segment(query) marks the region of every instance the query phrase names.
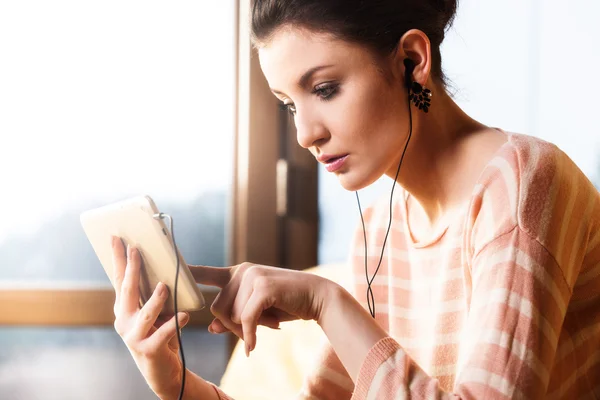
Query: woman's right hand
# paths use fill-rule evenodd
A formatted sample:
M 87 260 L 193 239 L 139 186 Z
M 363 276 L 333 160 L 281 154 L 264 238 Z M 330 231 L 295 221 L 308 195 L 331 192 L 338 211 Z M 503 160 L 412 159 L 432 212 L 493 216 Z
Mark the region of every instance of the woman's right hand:
M 137 250 L 129 248 L 125 251 L 122 241 L 118 238 L 113 238 L 112 245 L 113 253 L 114 279 L 116 295 L 114 307 L 115 319 L 114 325 L 115 329 L 126 345 L 134 359 L 137 366 L 150 387 L 159 398 L 177 398 L 180 390 L 182 374 L 182 366 L 178 355 L 179 347 L 176 333 L 175 316 L 170 317 L 166 320 L 159 320 L 159 315 L 168 296 L 168 289 L 163 283 L 159 284 L 148 301 L 140 308 L 140 294 L 139 289 L 141 258 Z M 181 311 L 178 315 L 180 329 L 189 321 L 189 315 Z

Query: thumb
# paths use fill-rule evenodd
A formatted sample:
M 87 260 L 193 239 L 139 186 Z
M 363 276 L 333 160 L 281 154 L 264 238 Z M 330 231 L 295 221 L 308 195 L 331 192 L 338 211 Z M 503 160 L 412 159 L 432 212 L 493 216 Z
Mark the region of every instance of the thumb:
M 226 286 L 229 282 L 231 278 L 232 273 L 231 272 L 232 267 L 215 267 L 196 265 L 197 266 L 189 265 L 189 268 L 193 276 L 196 283 L 222 288 Z

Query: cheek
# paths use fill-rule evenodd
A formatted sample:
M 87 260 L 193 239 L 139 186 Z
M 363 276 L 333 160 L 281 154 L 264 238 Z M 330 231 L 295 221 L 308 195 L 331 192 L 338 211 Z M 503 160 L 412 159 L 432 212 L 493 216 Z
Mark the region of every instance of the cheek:
M 385 148 L 386 146 L 395 145 L 394 140 L 397 136 L 401 136 L 398 131 L 402 116 L 400 110 L 401 102 L 396 98 L 397 94 L 391 92 L 389 88 L 375 87 L 363 87 L 348 96 L 342 120 L 353 140 L 358 146 L 371 148 L 374 147 Z

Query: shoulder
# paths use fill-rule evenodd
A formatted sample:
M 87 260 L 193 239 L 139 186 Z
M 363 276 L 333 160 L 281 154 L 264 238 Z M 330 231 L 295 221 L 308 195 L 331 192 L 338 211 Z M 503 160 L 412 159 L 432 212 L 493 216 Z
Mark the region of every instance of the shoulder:
M 514 179 L 516 183 L 516 207 L 515 212 L 518 224 L 522 229 L 543 243 L 553 247 L 552 242 L 557 235 L 564 235 L 570 226 L 584 226 L 593 221 L 594 217 L 600 210 L 600 194 L 593 184 L 569 156 L 557 146 L 541 139 L 525 135 L 512 134 L 511 139 L 512 144 L 511 149 L 515 161 L 514 166 Z
M 521 216 L 523 210 L 524 198 L 541 194 L 540 188 L 549 186 L 553 176 L 557 150 L 556 146 L 542 140 L 530 136 L 512 133 L 507 133 L 508 138 L 506 143 L 500 148 L 483 170 L 474 188 L 470 201 L 467 225 L 472 231 L 473 246 L 481 246 L 510 231 L 523 222 Z
M 591 182 L 566 153 L 554 144 L 536 137 L 514 133 L 508 133 L 508 142 L 499 151 L 482 173 L 473 194 L 469 211 L 473 230 L 474 240 L 483 245 L 517 227 L 539 242 L 554 256 L 559 258 L 566 243 L 567 235 L 583 243 L 593 229 L 597 230 L 600 223 L 598 215 L 600 211 L 600 194 Z

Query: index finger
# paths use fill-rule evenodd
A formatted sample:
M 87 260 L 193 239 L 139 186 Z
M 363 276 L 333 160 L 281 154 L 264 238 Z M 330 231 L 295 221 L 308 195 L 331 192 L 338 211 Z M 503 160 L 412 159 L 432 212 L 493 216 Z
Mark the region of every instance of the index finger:
M 228 284 L 231 278 L 231 267 L 214 267 L 198 265 L 196 266 L 191 266 L 190 264 L 189 268 L 196 282 L 201 284 L 223 288 Z
M 139 309 L 140 294 L 139 287 L 141 263 L 141 256 L 138 249 L 128 244 L 127 251 L 127 263 L 124 275 L 124 277 L 121 289 L 121 300 L 124 311 L 131 313 L 133 313 Z

